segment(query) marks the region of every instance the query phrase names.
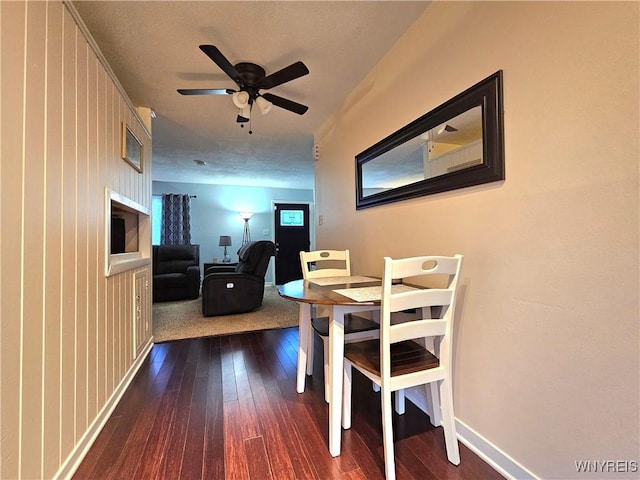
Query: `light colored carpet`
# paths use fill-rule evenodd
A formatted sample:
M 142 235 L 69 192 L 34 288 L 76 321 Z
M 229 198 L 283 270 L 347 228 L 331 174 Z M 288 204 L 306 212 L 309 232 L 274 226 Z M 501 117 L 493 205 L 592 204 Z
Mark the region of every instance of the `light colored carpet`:
M 156 343 L 180 339 L 222 335 L 250 331 L 289 327 L 298 325 L 298 304 L 290 300 L 280 297 L 275 286 L 266 286 L 262 306 L 253 312 L 222 316 L 202 317 L 202 299 L 168 302 L 153 303 L 153 329 L 154 339 Z

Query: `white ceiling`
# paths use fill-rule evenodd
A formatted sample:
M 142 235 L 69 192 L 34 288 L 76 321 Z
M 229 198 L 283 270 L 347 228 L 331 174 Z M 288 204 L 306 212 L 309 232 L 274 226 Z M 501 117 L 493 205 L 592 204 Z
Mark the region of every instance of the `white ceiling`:
M 160 181 L 301 188 L 313 188 L 313 134 L 342 104 L 347 96 L 427 6 L 429 2 L 375 1 L 279 1 L 75 1 L 74 5 L 134 104 L 152 108 L 158 117 L 153 121 L 153 179 Z M 230 96 L 182 96 L 175 91 L 179 88 L 236 88 L 234 82 L 197 47 L 202 44 L 216 45 L 233 65 L 244 60 L 264 66 L 267 75 L 300 60 L 309 68 L 310 74 L 267 91 L 310 107 L 303 116 L 275 107 L 264 117 L 256 109 L 252 116 L 252 136 L 235 122 L 237 111 Z M 193 160 L 205 160 L 206 166 L 198 166 Z

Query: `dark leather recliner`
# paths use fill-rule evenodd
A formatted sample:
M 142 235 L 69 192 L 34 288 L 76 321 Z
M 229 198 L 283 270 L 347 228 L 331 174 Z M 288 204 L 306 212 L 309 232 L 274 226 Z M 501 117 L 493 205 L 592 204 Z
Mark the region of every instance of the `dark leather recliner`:
M 225 266 L 213 266 L 206 270 L 202 286 L 202 311 L 204 316 L 216 316 L 249 312 L 256 309 L 262 304 L 264 292 L 265 276 L 270 259 L 275 253 L 275 244 L 270 241 L 254 241 L 242 246 L 238 251 L 239 262 L 235 267 Z
M 199 298 L 200 287 L 199 245 L 153 245 L 153 301 L 158 302 L 191 299 Z

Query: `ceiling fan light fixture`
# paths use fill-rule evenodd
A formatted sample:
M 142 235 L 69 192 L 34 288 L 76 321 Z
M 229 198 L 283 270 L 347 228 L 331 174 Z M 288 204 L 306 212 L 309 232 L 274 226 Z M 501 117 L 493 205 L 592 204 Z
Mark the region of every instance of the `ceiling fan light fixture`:
M 251 109 L 250 105 L 248 105 L 244 108 L 240 108 L 238 114 L 236 122 L 238 123 L 250 122 L 250 117 Z
M 249 103 L 249 97 L 250 99 L 248 92 L 244 91 L 241 91 L 233 93 L 232 98 L 234 105 L 240 109 L 244 109 L 248 107 Z
M 271 109 L 273 107 L 273 103 L 267 100 L 261 96 L 258 96 L 255 101 L 259 108 L 262 114 L 263 115 L 267 114 Z

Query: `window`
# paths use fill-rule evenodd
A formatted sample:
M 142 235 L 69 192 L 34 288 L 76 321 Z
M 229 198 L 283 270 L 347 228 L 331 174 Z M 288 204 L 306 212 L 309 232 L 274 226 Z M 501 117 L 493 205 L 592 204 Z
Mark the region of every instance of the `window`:
M 304 226 L 304 215 L 302 210 L 281 210 L 280 215 L 280 226 L 285 227 L 299 227 Z

